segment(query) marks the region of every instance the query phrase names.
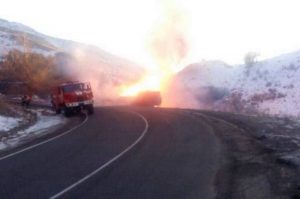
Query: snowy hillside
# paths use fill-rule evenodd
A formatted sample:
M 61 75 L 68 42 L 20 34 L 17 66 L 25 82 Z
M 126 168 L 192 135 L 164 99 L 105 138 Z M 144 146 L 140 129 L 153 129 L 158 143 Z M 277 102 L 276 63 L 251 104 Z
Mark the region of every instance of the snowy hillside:
M 91 81 L 94 88 L 100 91 L 96 93 L 101 93 L 101 98 L 110 98 L 115 96 L 121 86 L 128 84 L 129 85 L 138 80 L 142 75 L 145 72 L 143 68 L 137 64 L 128 60 L 109 53 L 97 47 L 66 40 L 55 38 L 39 33 L 28 27 L 19 23 L 11 22 L 1 19 L 0 20 L 0 57 L 13 49 L 17 49 L 21 51 L 28 50 L 32 52 L 40 53 L 46 56 L 51 55 L 56 57 L 57 59 L 62 73 L 71 77 L 76 80 Z
M 123 58 L 118 57 L 103 50 L 97 47 L 83 44 L 67 40 L 56 38 L 39 33 L 32 29 L 26 26 L 19 23 L 6 21 L 7 20 L 0 19 L 0 56 L 6 53 L 12 49 L 17 49 L 24 50 L 24 42 L 28 46 L 31 51 L 42 53 L 47 55 L 50 54 L 54 55 L 58 52 L 62 52 L 71 55 L 75 57 L 82 56 L 82 57 L 87 56 L 91 57 L 96 58 L 97 61 L 117 67 L 134 67 L 136 72 L 136 69 L 141 70 L 141 67 L 134 63 L 130 61 Z
M 247 67 L 243 65 L 232 67 L 220 61 L 203 62 L 190 65 L 178 74 L 173 80 L 172 85 L 173 89 L 172 93 L 184 93 L 191 101 L 179 97 L 177 101 L 173 102 L 173 105 L 194 108 L 213 109 L 227 111 L 250 113 L 265 113 L 270 114 L 300 116 L 300 83 L 299 79 L 300 75 L 300 50 L 289 54 L 285 54 L 271 59 L 254 63 L 252 67 Z
M 7 20 L 0 19 L 0 55 L 2 55 L 13 49 L 24 50 L 24 43 L 29 47 L 30 47 L 33 52 L 42 53 L 46 55 L 50 55 L 48 54 L 54 55 L 56 51 L 60 50 L 59 49 L 50 43 L 47 42 L 45 38 L 43 38 L 43 35 L 37 32 L 30 28 L 19 23 L 6 21 Z
M 28 27 L 16 22 L 10 22 L 6 20 L 2 19 L 0 19 L 0 26 L 5 27 L 12 30 L 24 32 L 32 34 L 36 34 L 37 32 L 31 28 Z

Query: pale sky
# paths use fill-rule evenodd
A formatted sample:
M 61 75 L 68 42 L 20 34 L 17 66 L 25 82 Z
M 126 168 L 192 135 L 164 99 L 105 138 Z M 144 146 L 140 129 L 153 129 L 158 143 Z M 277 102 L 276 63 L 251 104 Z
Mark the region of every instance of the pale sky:
M 300 0 L 194 0 L 173 0 L 186 16 L 185 26 L 189 44 L 188 62 L 193 62 L 201 60 L 219 59 L 231 64 L 238 64 L 243 62 L 243 57 L 247 52 L 252 51 L 260 53 L 260 59 L 266 58 L 300 49 Z M 146 47 L 153 30 L 163 17 L 162 0 L 44 0 L 1 0 L 0 7 L 0 18 L 24 24 L 46 35 L 95 45 L 110 52 L 132 60 L 149 67 L 154 63 Z

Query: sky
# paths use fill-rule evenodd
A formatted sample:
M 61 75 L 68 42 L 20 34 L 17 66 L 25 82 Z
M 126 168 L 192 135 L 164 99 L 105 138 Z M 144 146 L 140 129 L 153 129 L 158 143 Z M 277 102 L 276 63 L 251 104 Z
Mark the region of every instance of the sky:
M 188 43 L 188 53 L 184 58 L 186 62 L 194 62 L 202 60 L 222 60 L 232 65 L 241 64 L 246 53 L 252 51 L 260 54 L 259 60 L 300 49 L 300 14 L 299 10 L 300 1 L 292 0 L 174 0 L 75 0 L 1 0 L 0 13 L 0 18 L 24 24 L 44 34 L 56 37 L 94 45 L 110 52 L 132 60 L 146 67 L 151 67 L 155 62 L 149 50 L 149 41 L 157 29 L 170 13 L 165 5 L 172 4 L 184 17 L 183 31 Z

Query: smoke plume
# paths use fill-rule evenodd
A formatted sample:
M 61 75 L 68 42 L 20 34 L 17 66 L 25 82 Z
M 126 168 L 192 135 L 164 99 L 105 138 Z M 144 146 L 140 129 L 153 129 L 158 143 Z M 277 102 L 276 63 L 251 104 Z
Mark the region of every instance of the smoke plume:
M 183 9 L 180 8 L 176 5 L 170 1 L 165 1 L 163 5 L 163 15 L 160 20 L 153 32 L 148 44 L 151 55 L 154 57 L 158 64 L 158 68 L 157 69 L 160 75 L 161 79 L 163 102 L 163 106 L 167 106 L 175 104 L 171 102 L 174 97 L 173 95 L 168 95 L 169 91 L 169 82 L 172 77 L 181 65 L 183 60 L 187 55 L 189 51 L 189 44 L 187 32 L 187 16 Z
M 70 54 L 64 54 L 59 57 L 61 68 L 62 73 L 71 80 L 76 80 L 84 82 L 90 82 L 92 87 L 95 103 L 97 105 L 113 105 L 117 104 L 124 103 L 120 98 L 120 94 L 123 89 L 124 85 L 132 84 L 132 83 L 137 81 L 143 73 L 143 69 L 137 65 L 133 63 L 126 60 L 123 60 L 115 56 L 110 55 L 108 56 L 102 52 L 94 52 L 88 48 L 83 48 L 80 46 L 74 49 Z M 104 54 L 106 59 L 103 59 Z

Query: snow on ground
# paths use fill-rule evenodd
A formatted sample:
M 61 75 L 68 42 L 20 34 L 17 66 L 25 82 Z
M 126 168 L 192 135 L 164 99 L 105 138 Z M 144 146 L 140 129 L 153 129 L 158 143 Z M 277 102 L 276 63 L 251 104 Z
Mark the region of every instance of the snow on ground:
M 9 131 L 9 130 L 19 126 L 19 122 L 23 120 L 21 118 L 17 118 L 9 117 L 0 116 L 0 132 L 3 131 Z
M 32 114 L 36 114 L 37 118 L 36 122 L 32 125 L 25 129 L 18 130 L 17 132 L 12 134 L 8 133 L 11 129 L 18 127 L 23 119 L 21 118 L 12 118 L 0 116 L 0 133 L 5 133 L 8 135 L 3 137 L 0 141 L 0 150 L 2 150 L 13 147 L 17 146 L 22 143 L 29 140 L 39 137 L 48 133 L 67 122 L 67 119 L 60 115 L 54 115 L 53 112 L 45 109 L 38 109 L 36 110 L 31 110 Z
M 228 111 L 228 107 L 229 103 L 236 102 L 234 108 L 239 110 L 229 110 L 235 112 L 246 111 L 250 107 L 257 112 L 273 115 L 300 117 L 300 89 L 299 91 L 300 83 L 299 79 L 300 71 L 300 51 L 296 51 L 291 53 L 285 54 L 274 58 L 253 63 L 252 67 L 247 67 L 243 65 L 237 66 L 230 66 L 223 62 L 219 61 L 205 61 L 198 63 L 192 64 L 181 71 L 176 77 L 176 84 L 172 88 L 177 87 L 178 93 L 188 90 L 189 92 L 194 94 L 194 98 L 198 99 L 198 105 L 191 108 L 204 108 L 211 104 L 211 109 L 222 110 L 218 105 L 222 104 L 224 110 Z M 215 99 L 209 104 L 205 104 L 205 107 L 201 106 L 203 102 L 203 98 L 198 95 L 207 95 L 207 88 L 210 88 L 208 97 L 213 98 L 219 97 L 221 93 L 215 91 L 225 91 L 222 99 Z M 182 107 L 181 101 L 176 106 Z M 184 94 L 179 97 L 187 98 Z
M 62 117 L 60 116 L 48 116 L 42 115 L 41 111 L 46 111 L 43 109 L 39 109 L 37 110 L 32 110 L 32 112 L 36 113 L 38 118 L 37 122 L 32 126 L 24 130 L 19 131 L 18 134 L 20 135 L 33 133 L 37 135 L 38 134 L 43 133 L 41 132 L 45 131 L 51 127 L 61 124 L 66 122 L 66 119 L 62 119 Z

